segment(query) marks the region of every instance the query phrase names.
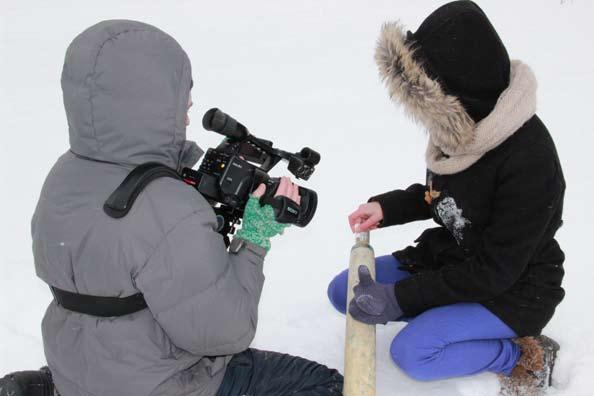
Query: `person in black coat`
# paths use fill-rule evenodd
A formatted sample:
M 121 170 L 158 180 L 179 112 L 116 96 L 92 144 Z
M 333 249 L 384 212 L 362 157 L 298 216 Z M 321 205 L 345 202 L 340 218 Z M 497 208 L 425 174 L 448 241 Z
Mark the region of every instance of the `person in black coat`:
M 502 394 L 517 394 L 519 388 L 536 395 L 550 384 L 551 372 L 558 345 L 552 340 L 540 334 L 564 296 L 562 287 L 564 255 L 554 237 L 561 224 L 565 183 L 555 145 L 548 131 L 536 114 L 536 80 L 530 68 L 519 61 L 511 61 L 497 33 L 482 10 L 472 1 L 456 1 L 443 6 L 431 14 L 414 33 L 408 32 L 398 23 L 388 23 L 383 26 L 376 50 L 376 61 L 391 98 L 398 103 L 427 130 L 429 138 L 426 154 L 427 182 L 372 197 L 349 217 L 350 225 L 362 231 L 432 218 L 439 226 L 424 231 L 415 245 L 376 259 L 377 282 L 372 280 L 366 267 L 359 268 L 360 283 L 355 289 L 355 296 L 348 309 L 355 319 L 368 323 L 383 323 L 404 318 L 410 322 L 393 341 L 391 352 L 394 361 L 412 377 L 423 380 L 443 378 L 489 371 L 499 373 L 503 384 Z M 334 279 L 328 289 L 330 300 L 341 312 L 346 310 L 346 270 Z

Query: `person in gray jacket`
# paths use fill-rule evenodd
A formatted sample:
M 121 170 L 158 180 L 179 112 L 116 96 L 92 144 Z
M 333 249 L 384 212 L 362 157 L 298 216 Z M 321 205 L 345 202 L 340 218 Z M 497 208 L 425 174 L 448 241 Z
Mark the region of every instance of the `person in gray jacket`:
M 60 157 L 46 178 L 32 222 L 33 250 L 37 275 L 50 286 L 74 293 L 95 296 L 124 297 L 142 293 L 149 308 L 131 314 L 104 318 L 71 311 L 52 300 L 42 322 L 43 343 L 49 369 L 35 373 L 40 383 L 51 378 L 61 396 L 232 395 L 340 395 L 343 377 L 335 370 L 295 356 L 248 349 L 256 331 L 259 301 L 264 281 L 263 264 L 271 239 L 286 227 L 275 221 L 272 207 L 259 205 L 257 197 L 263 193 L 261 185 L 246 207 L 243 228 L 237 233 L 238 247 L 229 253 L 220 234 L 216 232 L 216 216 L 206 199 L 185 183 L 171 178 L 161 178 L 147 185 L 126 217 L 114 220 L 102 211 L 104 202 L 135 166 L 154 160 L 177 170 L 196 164 L 202 152 L 195 143 L 186 140 L 186 124 L 192 78 L 189 57 L 171 36 L 152 26 L 135 21 L 111 20 L 95 24 L 76 37 L 67 50 L 61 79 L 70 137 L 70 149 Z M 0 381 L 0 394 L 32 395 L 39 386 L 15 372 Z M 298 201 L 297 187 L 285 178 L 278 192 Z

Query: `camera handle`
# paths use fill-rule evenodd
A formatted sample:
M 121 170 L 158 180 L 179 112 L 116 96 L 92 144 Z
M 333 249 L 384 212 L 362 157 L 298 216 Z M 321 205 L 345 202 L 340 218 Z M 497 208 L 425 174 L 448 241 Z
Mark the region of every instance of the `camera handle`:
M 275 219 L 280 223 L 293 224 L 299 227 L 306 227 L 312 219 L 317 207 L 318 198 L 315 191 L 299 186 L 299 194 L 301 197 L 301 203 L 299 204 L 285 196 L 274 196 L 279 186 L 279 178 L 269 179 L 264 182 L 266 186 L 266 191 L 260 200 L 260 205 L 270 204 L 275 212 Z
M 260 205 L 263 206 L 269 204 L 274 210 L 275 214 L 275 218 L 277 222 L 287 224 L 297 224 L 301 213 L 301 209 L 299 205 L 291 199 L 285 196 L 280 196 L 274 197 L 264 195 L 260 200 Z
M 241 142 L 236 142 L 239 146 L 246 143 L 252 146 L 257 150 L 266 154 L 266 159 L 262 162 L 255 158 L 247 158 L 247 159 L 261 164 L 261 171 L 268 172 L 282 160 L 289 162 L 288 170 L 298 179 L 308 180 L 315 170 L 315 166 L 320 162 L 320 154 L 308 147 L 303 148 L 299 153 L 292 153 L 279 149 L 273 147 L 273 142 L 258 138 L 253 135 L 249 135 Z

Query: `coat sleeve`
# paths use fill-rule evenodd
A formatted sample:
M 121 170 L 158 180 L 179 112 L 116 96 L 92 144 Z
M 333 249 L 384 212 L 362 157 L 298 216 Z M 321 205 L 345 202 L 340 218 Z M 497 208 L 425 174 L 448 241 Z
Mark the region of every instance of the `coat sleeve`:
M 264 281 L 263 268 L 265 250 L 249 243 L 236 254 L 228 254 L 221 235 L 215 231 L 216 221 L 211 209 L 204 209 L 193 213 L 178 223 L 161 241 L 145 265 L 135 278 L 136 285 L 143 294 L 154 317 L 176 346 L 197 355 L 208 356 L 235 354 L 248 348 L 256 332 L 259 301 Z
M 385 227 L 404 224 L 419 220 L 425 220 L 431 218 L 430 206 L 425 201 L 425 195 L 426 187 L 420 184 L 414 184 L 403 190 L 395 190 L 370 198 L 368 202 L 378 202 L 382 208 L 384 218 L 380 226 Z
M 522 275 L 548 230 L 555 231 L 558 226 L 550 224 L 559 208 L 564 187 L 555 153 L 547 147 L 533 147 L 522 152 L 517 152 L 508 157 L 498 171 L 498 186 L 494 197 L 490 223 L 484 229 L 475 254 L 469 257 L 462 262 L 445 265 L 438 270 L 419 274 L 395 284 L 396 297 L 406 315 L 413 316 L 433 307 L 462 302 L 475 302 L 486 301 L 502 294 L 516 283 Z

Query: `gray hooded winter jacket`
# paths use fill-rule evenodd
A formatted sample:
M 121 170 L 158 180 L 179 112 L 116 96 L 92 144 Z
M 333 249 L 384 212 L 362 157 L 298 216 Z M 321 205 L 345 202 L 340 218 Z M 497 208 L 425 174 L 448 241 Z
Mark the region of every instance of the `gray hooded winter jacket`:
M 121 219 L 110 218 L 102 210 L 103 203 L 135 165 L 156 160 L 173 168 L 195 164 L 200 154 L 197 146 L 185 140 L 185 119 L 192 78 L 189 59 L 177 42 L 167 34 L 147 24 L 131 21 L 104 21 L 82 32 L 68 48 L 62 75 L 62 85 L 69 128 L 71 149 L 61 156 L 46 179 L 32 223 L 33 248 L 37 275 L 50 285 L 81 294 L 122 297 L 142 292 L 150 308 L 127 316 L 102 318 L 67 311 L 53 302 L 49 305 L 42 324 L 45 353 L 58 390 L 63 396 L 86 395 L 212 395 L 216 393 L 231 355 L 247 349 L 254 336 L 257 322 L 257 309 L 263 283 L 263 249 L 249 244 L 237 254 L 229 254 L 220 235 L 215 232 L 216 217 L 206 200 L 191 187 L 172 179 L 157 179 L 142 192 L 128 215 Z

